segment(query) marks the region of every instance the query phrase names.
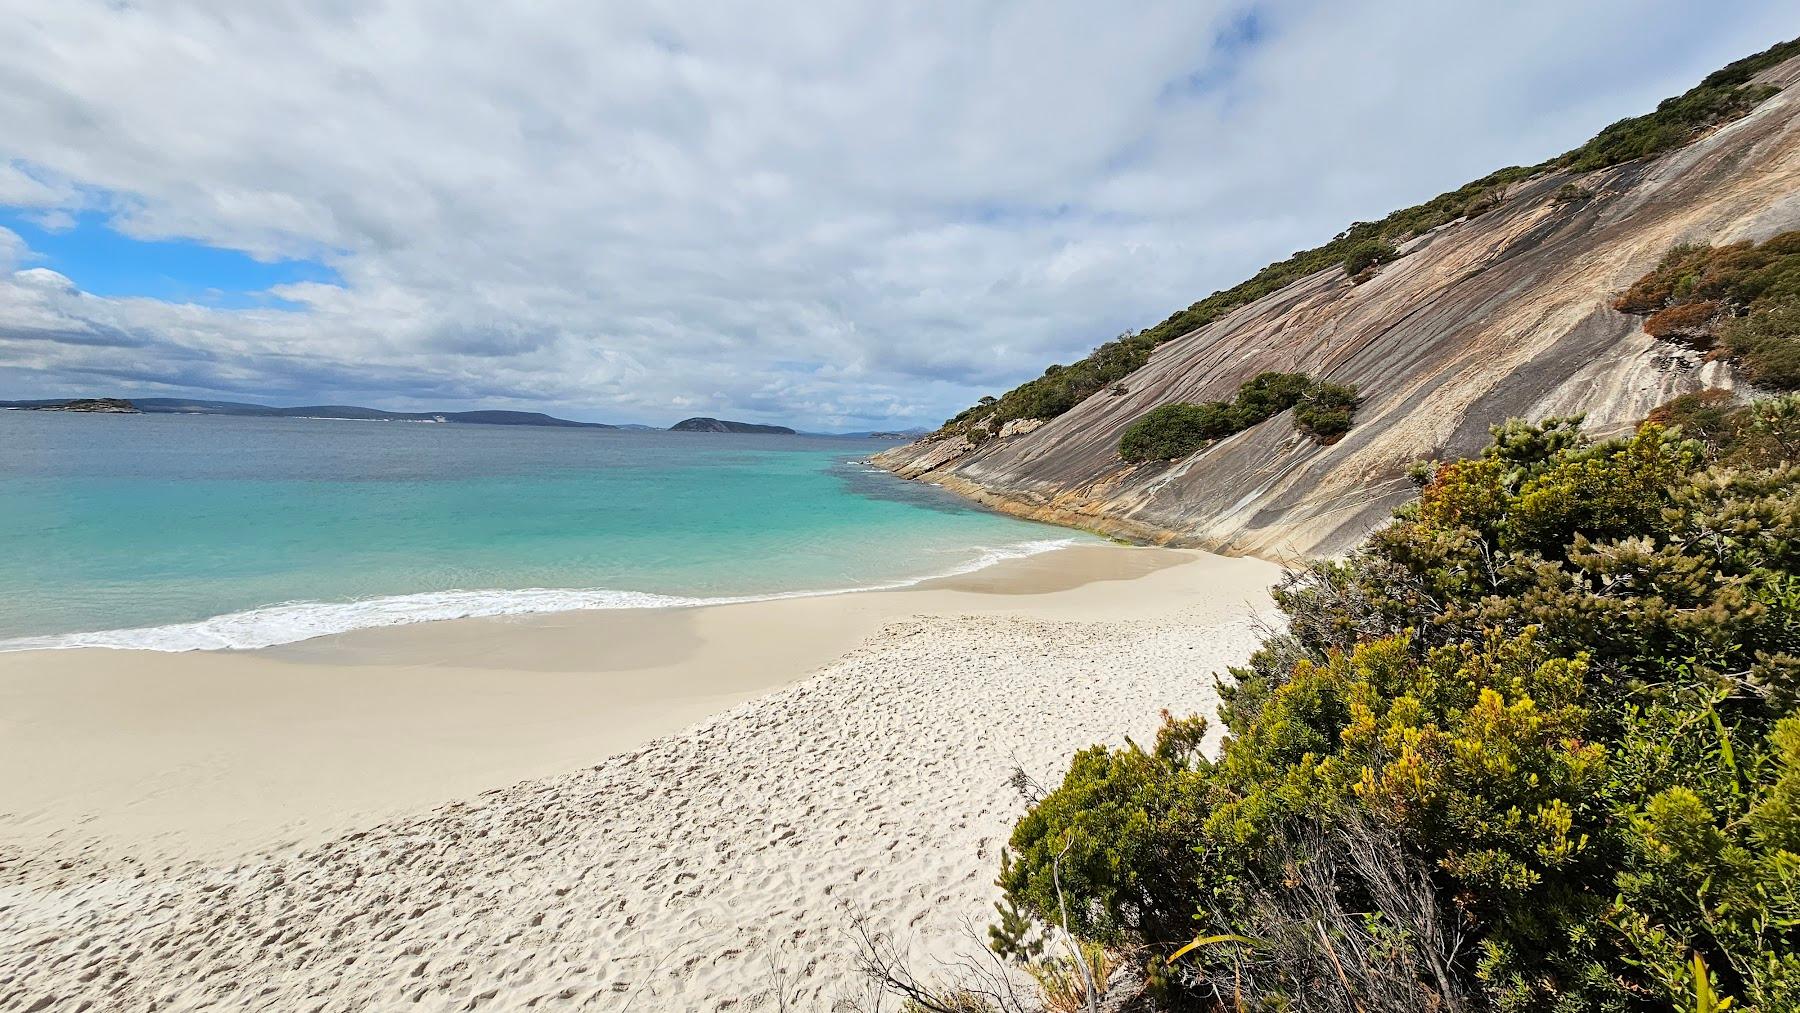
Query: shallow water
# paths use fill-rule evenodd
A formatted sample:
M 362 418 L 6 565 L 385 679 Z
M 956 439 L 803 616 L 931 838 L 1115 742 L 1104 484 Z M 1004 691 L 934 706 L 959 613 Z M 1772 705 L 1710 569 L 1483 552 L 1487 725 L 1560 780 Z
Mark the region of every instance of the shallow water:
M 1081 536 L 987 512 L 929 486 L 902 482 L 863 463 L 885 443 L 827 438 L 200 416 L 0 412 L 0 649 L 94 645 L 164 649 L 265 646 L 347 629 L 470 615 L 675 604 L 897 585 L 1063 544 Z

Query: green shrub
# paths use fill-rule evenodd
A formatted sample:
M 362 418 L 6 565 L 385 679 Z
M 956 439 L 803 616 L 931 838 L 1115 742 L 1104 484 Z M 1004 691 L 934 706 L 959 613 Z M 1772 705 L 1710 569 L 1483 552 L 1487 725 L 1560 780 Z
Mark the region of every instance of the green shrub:
M 1240 387 L 1233 402 L 1174 403 L 1158 406 L 1128 426 L 1121 435 L 1119 454 L 1125 461 L 1174 460 L 1187 456 L 1215 440 L 1231 436 L 1291 408 L 1296 408 L 1296 428 L 1322 442 L 1329 442 L 1349 429 L 1358 400 L 1355 388 L 1345 385 L 1316 382 L 1302 373 L 1260 372 Z
M 1710 462 L 1736 468 L 1767 468 L 1800 459 L 1800 394 L 1755 401 L 1749 404 L 1740 403 L 1730 391 L 1711 389 L 1675 398 L 1652 412 L 1648 420 L 1680 431 L 1682 435 L 1700 441 Z
M 1717 344 L 1752 383 L 1778 390 L 1800 390 L 1800 229 L 1777 235 L 1760 244 L 1742 242 L 1719 247 L 1685 243 L 1672 248 L 1654 269 L 1614 300 L 1615 309 L 1648 317 L 1643 327 L 1653 336 L 1706 348 Z
M 1398 252 L 1393 243 L 1378 239 L 1367 239 L 1359 242 L 1346 251 L 1343 260 L 1345 272 L 1354 278 L 1359 276 L 1369 269 L 1397 258 Z
M 1196 404 L 1174 403 L 1157 406 L 1126 428 L 1121 437 L 1119 452 L 1124 460 L 1135 463 L 1150 460 L 1172 460 L 1184 457 L 1210 442 L 1240 431 L 1239 418 L 1229 404 L 1215 401 Z
M 1800 390 L 1800 297 L 1757 303 L 1747 315 L 1730 321 L 1720 331 L 1721 342 L 1732 358 L 1742 364 L 1747 378 L 1757 384 L 1779 390 Z
M 1295 409 L 1295 424 L 1297 429 L 1318 442 L 1327 443 L 1334 441 L 1348 431 L 1353 421 L 1354 413 L 1360 401 L 1356 388 L 1350 385 L 1330 383 L 1319 383 L 1310 389 Z
M 1193 948 L 1159 977 L 1167 1004 L 1202 1009 L 1443 1008 L 1449 997 L 1471 1009 L 1665 1012 L 1708 988 L 1748 1013 L 1788 1013 L 1800 991 L 1800 472 L 1800 397 L 1730 408 L 1711 397 L 1668 406 L 1667 417 L 1767 430 L 1757 463 L 1723 467 L 1707 445 L 1648 422 L 1630 437 L 1590 444 L 1573 418 L 1498 427 L 1481 457 L 1432 467 L 1420 498 L 1343 560 L 1309 563 L 1275 591 L 1287 623 L 1221 691 L 1227 737 L 1215 761 L 1200 753 L 1203 721 L 1170 721 L 1153 748 L 1089 748 L 1016 826 L 1001 881 L 1009 903 L 1040 918 L 1056 910 L 1051 860 L 1057 853 L 1071 921 L 1084 937 L 1169 956 L 1197 937 L 1248 940 Z
M 1318 385 L 1306 374 L 1269 371 L 1258 374 L 1241 386 L 1235 397 L 1234 407 L 1246 427 L 1273 416 L 1302 402 Z
M 1564 184 L 1557 189 L 1552 196 L 1553 203 L 1559 205 L 1575 203 L 1584 203 L 1594 197 L 1594 192 L 1575 183 L 1571 182 Z
M 1800 40 L 1785 42 L 1716 71 L 1683 95 L 1662 101 L 1654 112 L 1614 122 L 1585 144 L 1555 160 L 1558 166 L 1577 172 L 1588 172 L 1653 155 L 1687 144 L 1703 131 L 1742 116 L 1779 90 L 1770 86 L 1749 86 L 1749 81 L 1757 74 L 1800 53 Z
M 1670 429 L 1677 429 L 1682 436 L 1700 440 L 1714 461 L 1724 459 L 1737 444 L 1741 433 L 1741 408 L 1732 392 L 1717 387 L 1679 396 L 1653 410 L 1645 420 Z

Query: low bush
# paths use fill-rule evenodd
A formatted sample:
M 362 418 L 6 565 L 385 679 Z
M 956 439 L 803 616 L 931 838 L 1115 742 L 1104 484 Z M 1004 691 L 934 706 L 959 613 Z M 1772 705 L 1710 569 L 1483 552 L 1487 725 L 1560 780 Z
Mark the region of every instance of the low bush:
M 1764 468 L 1800 459 L 1800 396 L 1769 399 L 1743 404 L 1729 391 L 1711 389 L 1677 397 L 1651 412 L 1648 421 L 1679 430 L 1681 434 L 1700 441 L 1710 462 L 1735 468 Z
M 1728 456 L 1740 438 L 1742 407 L 1730 390 L 1712 388 L 1679 396 L 1653 410 L 1645 421 L 1678 431 L 1681 435 L 1699 440 L 1708 448 L 1709 457 L 1716 461 Z
M 1127 427 L 1120 438 L 1119 453 L 1126 462 L 1181 459 L 1214 441 L 1231 436 L 1291 408 L 1296 408 L 1296 428 L 1318 441 L 1330 442 L 1349 429 L 1359 400 L 1353 386 L 1316 382 L 1304 374 L 1273 372 L 1260 373 L 1241 386 L 1233 402 L 1172 403 L 1156 407 Z
M 1552 196 L 1553 203 L 1559 205 L 1578 203 L 1584 203 L 1595 196 L 1593 191 L 1571 182 L 1564 184 L 1557 189 Z
M 1343 259 L 1344 270 L 1353 278 L 1357 278 L 1373 267 L 1389 262 L 1397 258 L 1398 252 L 1395 246 L 1390 242 L 1378 239 L 1367 239 L 1359 242 L 1348 249 Z
M 1687 243 L 1672 248 L 1654 269 L 1632 285 L 1614 301 L 1615 309 L 1647 317 L 1643 328 L 1653 336 L 1706 348 L 1716 347 L 1755 384 L 1777 390 L 1800 390 L 1800 230 L 1779 234 L 1759 244 L 1746 241 L 1719 247 Z
M 1698 342 L 1704 347 L 1710 343 L 1711 325 L 1724 306 L 1716 300 L 1704 300 L 1698 302 L 1669 306 L 1654 313 L 1645 320 L 1644 329 L 1651 336 L 1667 340 L 1686 340 Z
M 1294 419 L 1297 430 L 1319 442 L 1328 443 L 1339 438 L 1350 429 L 1360 399 L 1355 388 L 1349 385 L 1330 383 L 1320 383 L 1313 386 L 1296 406 Z
M 1213 401 L 1198 404 L 1174 403 L 1158 406 L 1133 423 L 1123 432 L 1119 446 L 1120 457 L 1129 462 L 1179 459 L 1210 442 L 1240 431 L 1239 419 L 1232 406 L 1224 402 Z
M 1233 405 L 1243 428 L 1273 416 L 1303 401 L 1318 386 L 1307 374 L 1268 371 L 1258 374 L 1241 386 L 1236 395 Z
M 1345 559 L 1308 563 L 1275 592 L 1287 622 L 1221 690 L 1226 738 L 1215 760 L 1202 753 L 1203 719 L 1171 719 L 1153 745 L 1081 751 L 1058 787 L 1034 802 L 1013 833 L 1001 880 L 1009 909 L 1044 919 L 1058 911 L 1058 881 L 1072 929 L 1087 939 L 1151 952 L 1151 977 L 1167 1006 L 1213 1010 L 1593 1010 L 1664 1013 L 1714 992 L 1747 1013 L 1788 1013 L 1800 1002 L 1800 430 L 1800 396 L 1735 407 L 1713 394 L 1665 405 L 1662 419 L 1721 432 L 1761 429 L 1759 456 L 1726 465 L 1715 447 L 1650 421 L 1629 437 L 1591 444 L 1573 419 L 1501 426 L 1481 457 L 1429 467 L 1421 497 Z
M 1779 44 L 1763 52 L 1725 66 L 1682 95 L 1662 101 L 1654 112 L 1614 122 L 1585 144 L 1555 160 L 1558 166 L 1577 172 L 1588 172 L 1653 155 L 1685 145 L 1708 129 L 1742 116 L 1778 91 L 1775 87 L 1749 84 L 1753 76 L 1800 53 L 1800 39 Z
M 1729 355 L 1742 364 L 1748 379 L 1753 383 L 1780 390 L 1800 390 L 1800 297 L 1757 304 L 1743 317 L 1730 320 L 1721 328 L 1719 336 Z

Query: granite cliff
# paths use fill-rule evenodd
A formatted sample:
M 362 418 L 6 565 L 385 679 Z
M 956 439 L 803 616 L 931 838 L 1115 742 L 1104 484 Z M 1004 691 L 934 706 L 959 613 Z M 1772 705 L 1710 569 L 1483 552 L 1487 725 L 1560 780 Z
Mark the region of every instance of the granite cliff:
M 1797 56 L 1758 71 L 1755 108 L 1672 151 L 1592 171 L 1547 168 L 1497 189 L 1493 206 L 1412 237 L 1359 284 L 1340 263 L 1313 272 L 1155 347 L 1145 365 L 1053 418 L 1015 418 L 974 440 L 953 426 L 873 459 L 903 477 L 928 480 L 1015 514 L 1148 541 L 1281 559 L 1338 552 L 1352 545 L 1414 492 L 1404 473 L 1413 461 L 1474 453 L 1487 443 L 1489 427 L 1506 419 L 1586 413 L 1589 429 L 1620 430 L 1678 394 L 1735 384 L 1730 365 L 1643 333 L 1643 318 L 1614 311 L 1610 302 L 1677 243 L 1757 241 L 1800 224 L 1800 68 Z M 1241 383 L 1265 370 L 1302 371 L 1318 379 L 1355 385 L 1364 397 L 1353 428 L 1339 441 L 1325 446 L 1298 435 L 1285 412 L 1177 461 L 1128 464 L 1117 453 L 1122 429 L 1160 404 L 1230 398 Z

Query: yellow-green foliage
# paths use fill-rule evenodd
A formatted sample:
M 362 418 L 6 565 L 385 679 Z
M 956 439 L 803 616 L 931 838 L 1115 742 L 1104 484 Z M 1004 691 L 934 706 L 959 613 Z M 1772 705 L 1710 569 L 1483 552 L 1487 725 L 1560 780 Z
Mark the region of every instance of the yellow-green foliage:
M 1239 933 L 1255 945 L 1196 950 L 1158 974 L 1171 1004 L 1228 1009 L 1248 995 L 1271 1008 L 1308 1009 L 1312 994 L 1348 994 L 1372 1011 L 1400 996 L 1459 996 L 1474 1009 L 1656 1011 L 1692 1006 L 1699 991 L 1753 1013 L 1790 1013 L 1800 1001 L 1800 477 L 1793 455 L 1765 449 L 1756 466 L 1720 467 L 1706 445 L 1650 423 L 1630 437 L 1589 445 L 1572 419 L 1500 427 L 1482 457 L 1435 467 L 1418 501 L 1346 559 L 1309 565 L 1277 589 L 1289 622 L 1222 691 L 1228 735 L 1216 760 L 1202 756 L 1203 721 L 1170 722 L 1153 748 L 1088 749 L 1017 825 L 1002 882 L 1011 903 L 1040 917 L 1056 910 L 1050 862 L 1057 853 L 1072 926 L 1086 937 L 1172 954 L 1198 935 Z M 1370 870 L 1369 839 L 1390 842 L 1389 870 Z M 1419 883 L 1427 899 L 1410 903 L 1395 884 Z M 1350 954 L 1407 954 L 1357 965 Z

